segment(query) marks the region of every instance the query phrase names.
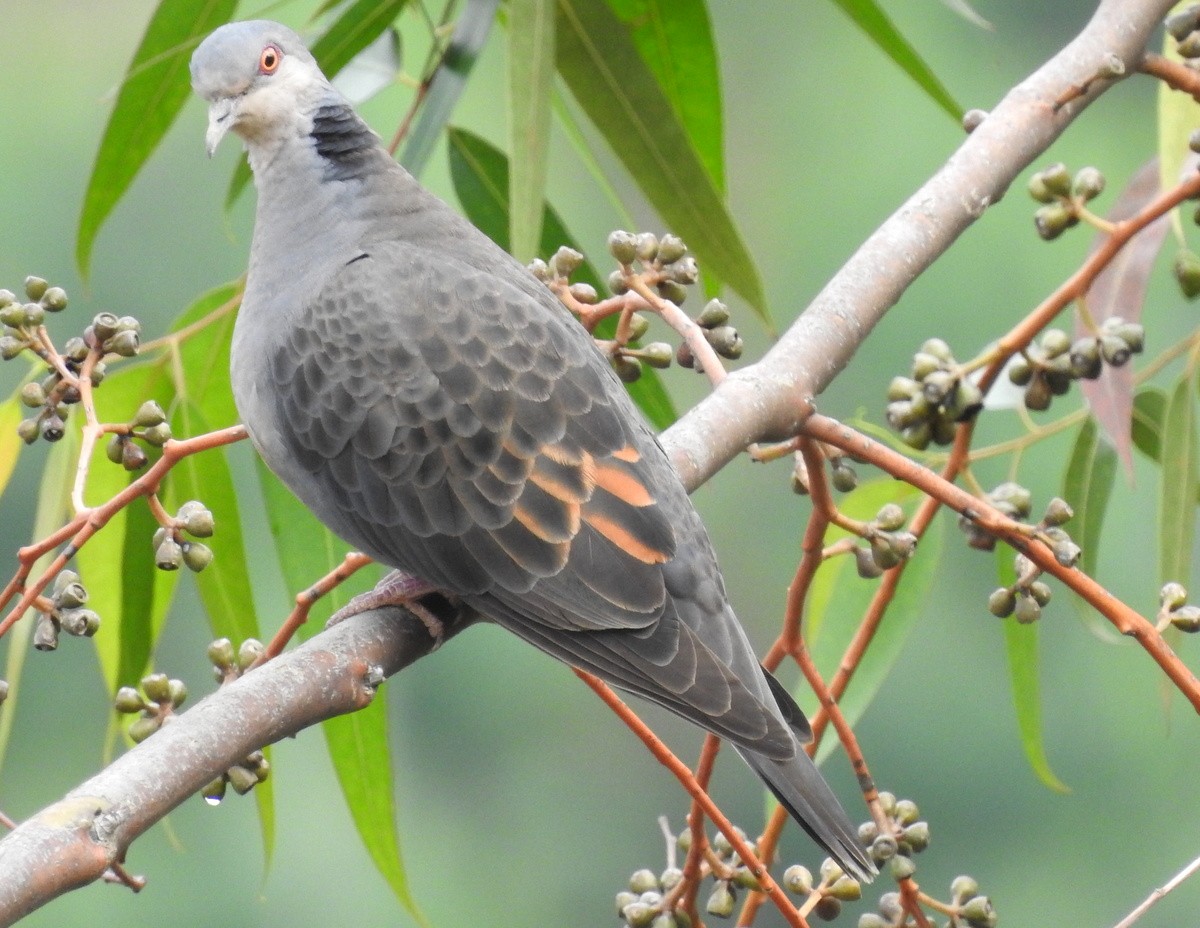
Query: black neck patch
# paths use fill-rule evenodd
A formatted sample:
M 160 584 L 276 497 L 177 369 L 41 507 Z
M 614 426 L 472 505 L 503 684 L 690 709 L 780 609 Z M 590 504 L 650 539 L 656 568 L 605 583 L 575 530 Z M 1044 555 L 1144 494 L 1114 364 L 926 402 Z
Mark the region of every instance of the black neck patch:
M 327 179 L 346 180 L 362 176 L 378 144 L 378 139 L 347 103 L 339 102 L 322 105 L 314 114 L 311 135 L 317 153 L 327 161 Z

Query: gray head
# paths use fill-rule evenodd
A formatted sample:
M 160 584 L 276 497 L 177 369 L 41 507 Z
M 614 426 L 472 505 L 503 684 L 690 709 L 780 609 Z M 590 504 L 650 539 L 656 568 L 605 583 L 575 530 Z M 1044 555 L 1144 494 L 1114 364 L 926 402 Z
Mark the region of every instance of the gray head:
M 231 23 L 217 29 L 203 41 L 192 56 L 190 66 L 193 90 L 209 102 L 209 125 L 206 137 L 208 151 L 211 156 L 227 131 L 232 130 L 249 143 L 263 145 L 293 132 L 318 99 L 330 93 L 330 86 L 299 36 L 287 27 L 271 21 L 259 20 Z

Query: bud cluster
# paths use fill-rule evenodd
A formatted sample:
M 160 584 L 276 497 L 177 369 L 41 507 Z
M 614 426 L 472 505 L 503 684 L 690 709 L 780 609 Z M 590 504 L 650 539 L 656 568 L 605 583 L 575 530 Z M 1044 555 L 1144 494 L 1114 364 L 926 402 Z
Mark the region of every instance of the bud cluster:
M 185 538 L 184 533 L 197 538 L 207 538 L 213 535 L 215 528 L 213 515 L 201 502 L 193 500 L 182 504 L 170 526 L 162 526 L 155 533 L 152 540 L 156 566 L 161 570 L 172 571 L 184 566 L 194 572 L 200 572 L 210 564 L 213 558 L 213 551 L 208 545 Z
M 1031 346 L 1007 366 L 1008 379 L 1015 385 L 1024 388 L 1024 404 L 1029 410 L 1042 411 L 1050 407 L 1052 397 L 1067 394 L 1073 380 L 1083 379 L 1093 380 L 1101 375 L 1104 363 L 1119 368 L 1144 349 L 1144 327 L 1119 317 L 1110 317 L 1102 323 L 1096 335 L 1080 337 L 1073 342 L 1063 330 L 1055 328 L 1045 329 L 1036 346 Z
M 888 503 L 881 508 L 874 519 L 866 523 L 864 535 L 868 546 L 855 546 L 854 552 L 858 574 L 865 579 L 878 578 L 884 571 L 895 567 L 910 558 L 915 551 L 918 539 L 913 533 L 902 530 L 906 520 L 905 512 L 898 504 Z
M 911 877 L 917 868 L 911 857 L 926 850 L 930 841 L 930 830 L 928 822 L 921 820 L 918 805 L 910 799 L 896 799 L 894 794 L 884 791 L 879 793 L 879 803 L 891 827 L 882 831 L 874 821 L 868 821 L 859 826 L 858 835 L 860 842 L 868 848 L 874 862 L 879 866 L 888 865 L 893 878 L 899 881 Z
M 78 637 L 92 637 L 100 626 L 100 617 L 96 612 L 86 607 L 89 595 L 78 574 L 69 570 L 63 570 L 56 576 L 48 599 L 49 607 L 35 612 L 34 647 L 41 651 L 52 651 L 58 647 L 60 631 Z
M 1102 193 L 1105 186 L 1105 177 L 1097 168 L 1089 166 L 1081 168 L 1073 177 L 1063 163 L 1055 163 L 1031 176 L 1028 186 L 1028 191 L 1034 200 L 1042 204 L 1034 214 L 1035 227 L 1040 237 L 1048 241 L 1058 237 L 1067 229 L 1078 224 L 1085 204 Z
M 888 402 L 886 413 L 888 422 L 906 444 L 918 450 L 923 450 L 932 442 L 945 446 L 953 441 L 957 423 L 968 421 L 982 408 L 983 396 L 978 386 L 963 373 L 946 342 L 938 338 L 931 338 L 924 342 L 913 358 L 912 377 L 896 376 L 890 383 L 887 394 Z
M 149 462 L 148 454 L 132 440 L 140 439 L 152 447 L 161 447 L 173 436 L 165 412 L 155 400 L 147 400 L 140 407 L 125 428 L 113 434 L 106 448 L 106 454 L 109 460 L 132 472 L 143 468 Z
M 1164 24 L 1166 31 L 1177 42 L 1176 49 L 1180 57 L 1193 63 L 1200 58 L 1200 4 L 1192 4 L 1176 11 L 1166 18 Z
M 129 727 L 128 734 L 135 743 L 139 743 L 152 735 L 168 722 L 187 698 L 187 688 L 181 680 L 168 678 L 164 673 L 151 673 L 140 680 L 141 691 L 131 686 L 120 687 L 114 699 L 114 708 L 122 714 L 140 714 Z
M 1169 582 L 1161 588 L 1159 597 L 1160 605 L 1158 615 L 1157 626 L 1160 631 L 1172 626 L 1185 633 L 1195 633 L 1200 631 L 1200 607 L 1187 603 L 1188 591 L 1178 582 Z

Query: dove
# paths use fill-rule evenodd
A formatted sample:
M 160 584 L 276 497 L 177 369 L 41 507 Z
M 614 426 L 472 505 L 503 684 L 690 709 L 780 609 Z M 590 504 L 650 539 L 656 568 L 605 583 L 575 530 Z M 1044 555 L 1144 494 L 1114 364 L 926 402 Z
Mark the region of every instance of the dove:
M 868 880 L 876 870 L 841 805 L 802 747 L 812 738 L 808 721 L 790 694 L 763 669 L 731 606 L 707 532 L 668 458 L 592 339 L 541 281 L 399 166 L 364 121 L 328 81 L 297 34 L 276 22 L 246 21 L 221 26 L 197 48 L 190 63 L 193 88 L 208 104 L 207 151 L 231 131 L 244 142 L 258 195 L 245 289 L 233 336 L 231 374 L 236 405 L 253 444 L 268 466 L 331 531 L 373 559 L 450 596 L 541 650 L 622 690 L 654 702 L 730 742 L 803 828 L 850 874 Z

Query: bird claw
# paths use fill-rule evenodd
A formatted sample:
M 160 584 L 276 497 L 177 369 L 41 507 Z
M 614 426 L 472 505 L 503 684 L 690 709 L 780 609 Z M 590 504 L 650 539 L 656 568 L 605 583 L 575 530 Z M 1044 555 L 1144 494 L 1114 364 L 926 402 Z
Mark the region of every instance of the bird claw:
M 439 648 L 445 637 L 445 629 L 441 620 L 418 601 L 422 597 L 437 590 L 424 580 L 413 577 L 398 570 L 394 570 L 388 574 L 371 590 L 353 597 L 345 606 L 335 612 L 326 623 L 326 629 L 361 613 L 386 606 L 398 606 L 416 616 L 426 627 L 434 642 L 433 650 Z

